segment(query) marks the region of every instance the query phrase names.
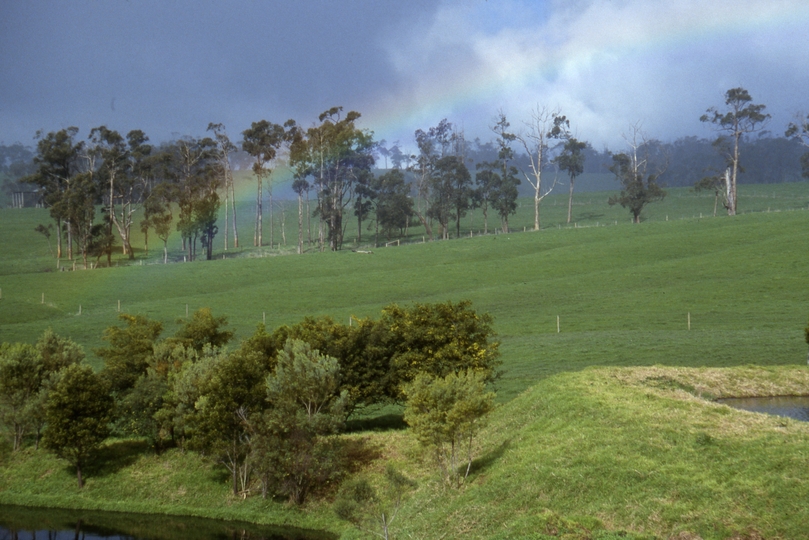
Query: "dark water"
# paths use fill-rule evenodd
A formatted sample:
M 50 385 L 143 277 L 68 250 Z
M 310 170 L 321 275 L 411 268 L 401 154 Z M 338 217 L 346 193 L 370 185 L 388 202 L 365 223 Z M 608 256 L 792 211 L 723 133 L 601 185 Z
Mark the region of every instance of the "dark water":
M 786 417 L 809 422 L 809 396 L 780 396 L 776 397 L 725 398 L 716 401 L 738 409 Z
M 98 539 L 121 540 L 314 540 L 333 540 L 337 537 L 327 533 L 289 528 L 258 526 L 247 523 L 184 517 L 73 510 L 45 509 L 0 505 L 0 540 L 93 540 Z

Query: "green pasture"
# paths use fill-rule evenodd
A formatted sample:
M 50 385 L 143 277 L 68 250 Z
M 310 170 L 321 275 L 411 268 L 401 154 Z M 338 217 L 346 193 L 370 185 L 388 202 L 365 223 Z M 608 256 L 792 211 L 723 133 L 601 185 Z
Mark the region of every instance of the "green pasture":
M 329 315 L 347 324 L 351 317 L 377 317 L 385 304 L 472 299 L 475 309 L 492 313 L 502 346 L 505 373 L 497 390 L 504 401 L 550 374 L 597 365 L 636 365 L 709 366 L 801 364 L 807 360 L 803 332 L 809 313 L 809 291 L 806 286 L 809 266 L 809 191 L 807 183 L 792 184 L 741 186 L 740 216 L 712 218 L 713 198 L 684 189 L 672 190 L 664 203 L 649 206 L 643 224 L 631 225 L 627 210 L 606 205 L 607 193 L 588 193 L 577 196 L 573 226 L 565 225 L 566 196 L 551 196 L 542 203 L 543 231 L 521 232 L 533 221 L 531 200 L 522 200 L 510 234 L 493 234 L 422 243 L 420 230 L 410 230 L 410 243 L 373 249 L 373 254 L 352 253 L 348 245 L 343 251 L 281 256 L 277 248 L 216 249 L 215 260 L 162 265 L 155 238 L 148 258 L 139 250 L 134 264 L 118 258 L 119 267 L 58 272 L 45 240 L 32 229 L 48 218 L 45 209 L 0 210 L 0 289 L 0 341 L 33 341 L 47 326 L 83 344 L 88 352 L 101 345 L 102 329 L 117 322 L 119 299 L 122 311 L 164 321 L 168 335 L 186 313 L 208 305 L 216 315 L 226 315 L 238 338 L 245 338 L 264 320 L 269 328 L 298 321 L 306 315 Z M 243 202 L 239 212 L 242 245 L 252 242 L 250 203 Z M 287 211 L 287 246 L 279 251 L 294 252 L 297 214 Z M 479 214 L 472 217 L 473 224 L 483 221 Z M 270 238 L 265 218 L 265 239 Z
M 102 329 L 117 322 L 118 309 L 163 321 L 170 335 L 187 312 L 206 306 L 227 317 L 239 340 L 248 337 L 262 320 L 271 328 L 312 315 L 329 315 L 346 324 L 353 317 L 376 317 L 386 304 L 471 299 L 475 308 L 492 314 L 502 345 L 504 375 L 497 385 L 499 404 L 481 435 L 470 480 L 458 492 L 441 488 L 431 460 L 407 430 L 345 434 L 358 442 L 364 473 L 378 481 L 386 462 L 393 462 L 419 484 L 402 509 L 393 532 L 401 538 L 568 538 L 580 540 L 626 538 L 804 538 L 804 504 L 809 494 L 806 460 L 809 426 L 800 422 L 733 410 L 710 400 L 729 395 L 809 394 L 804 329 L 809 319 L 809 183 L 740 186 L 740 215 L 712 217 L 713 197 L 674 189 L 663 203 L 648 206 L 643 224 L 631 224 L 627 210 L 606 205 L 609 192 L 577 194 L 572 225 L 566 225 L 566 195 L 550 195 L 542 204 L 543 230 L 523 232 L 533 221 L 531 200 L 523 199 L 509 234 L 480 235 L 481 213 L 465 218 L 462 239 L 422 243 L 423 230 L 415 227 L 398 247 L 352 243 L 357 227 L 346 230 L 352 244 L 341 251 L 293 255 L 297 236 L 297 205 L 286 210 L 287 245 L 252 248 L 252 200 L 239 201 L 241 248 L 224 251 L 221 231 L 214 260 L 183 263 L 178 238 L 172 238 L 171 264 L 160 264 L 159 240 L 151 239 L 148 257 L 138 236 L 134 262 L 115 256 L 117 266 L 84 271 L 62 259 L 60 272 L 44 238 L 32 229 L 47 221 L 47 210 L 0 210 L 0 341 L 34 341 L 47 327 L 84 345 L 95 368 L 101 364 L 90 350 L 101 345 Z M 76 489 L 74 471 L 41 449 L 10 453 L 0 440 L 0 503 L 204 516 L 327 530 L 351 539 L 363 536 L 335 518 L 330 506 L 333 493 L 311 500 L 303 510 L 257 497 L 233 498 L 225 469 L 175 448 L 156 456 L 143 441 L 110 440 L 83 490 Z M 265 214 L 265 242 L 269 242 L 268 218 Z M 351 252 L 358 245 L 373 254 Z

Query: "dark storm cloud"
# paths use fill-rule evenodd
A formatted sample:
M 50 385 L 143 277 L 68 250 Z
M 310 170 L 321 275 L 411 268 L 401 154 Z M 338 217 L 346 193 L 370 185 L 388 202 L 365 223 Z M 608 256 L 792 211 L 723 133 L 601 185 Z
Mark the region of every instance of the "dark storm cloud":
M 77 124 L 83 132 L 104 123 L 122 131 L 139 128 L 159 139 L 182 134 L 201 134 L 209 122 L 223 122 L 241 131 L 260 118 L 281 122 L 292 116 L 308 124 L 319 112 L 337 104 L 356 108 L 375 93 L 397 85 L 396 75 L 390 68 L 380 43 L 423 18 L 429 18 L 436 1 L 396 2 L 307 0 L 295 2 L 152 2 L 113 0 L 105 2 L 84 0 L 65 2 L 4 2 L 0 8 L 0 117 L 0 140 L 29 142 L 36 129 L 50 130 Z
M 322 0 L 272 1 L 148 0 L 0 1 L 0 141 L 32 143 L 34 132 L 77 125 L 83 136 L 101 123 L 123 132 L 141 128 L 154 140 L 203 134 L 209 122 L 225 123 L 233 140 L 254 121 L 265 119 L 280 123 L 291 117 L 308 126 L 320 112 L 337 105 L 363 112 L 363 126 L 374 130 L 377 137 L 412 145 L 413 130 L 432 126 L 446 116 L 472 137 L 491 138 L 488 126 L 499 109 L 507 113 L 516 129 L 538 104 L 561 109 L 575 124 L 578 135 L 598 147 L 619 148 L 628 125 L 641 122 L 650 137 L 670 139 L 685 135 L 712 136 L 698 118 L 709 106 L 720 106 L 725 90 L 742 85 L 774 116 L 769 129 L 779 135 L 796 111 L 809 109 L 805 90 L 809 85 L 809 6 L 805 0 L 466 0 Z

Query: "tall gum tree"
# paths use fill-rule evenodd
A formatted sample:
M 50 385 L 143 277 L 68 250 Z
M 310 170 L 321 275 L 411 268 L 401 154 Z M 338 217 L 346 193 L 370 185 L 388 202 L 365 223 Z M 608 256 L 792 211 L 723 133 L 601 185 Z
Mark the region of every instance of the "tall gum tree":
M 285 135 L 284 127 L 265 120 L 252 123 L 250 128 L 243 132 L 242 149 L 254 158 L 252 169 L 256 177 L 257 185 L 256 212 L 254 235 L 254 246 L 263 246 L 263 179 L 270 176 L 271 171 L 268 167 L 275 159 L 279 149 L 283 143 Z
M 75 140 L 78 131 L 77 127 L 69 127 L 58 131 L 45 134 L 41 131 L 37 132 L 37 152 L 34 160 L 35 172 L 31 175 L 24 178 L 23 182 L 36 185 L 39 189 L 43 205 L 49 208 L 49 212 L 56 225 L 57 237 L 57 263 L 64 256 L 63 243 L 63 232 L 68 236 L 67 257 L 72 260 L 72 251 L 71 232 L 66 204 L 62 204 L 72 177 L 80 171 L 80 160 L 79 155 L 84 143 Z
M 752 104 L 752 98 L 746 89 L 738 87 L 727 90 L 725 94 L 725 101 L 726 109 L 722 111 L 718 110 L 714 107 L 709 108 L 700 118 L 701 122 L 711 123 L 720 134 L 715 143 L 726 158 L 730 172 L 726 188 L 726 204 L 728 215 L 737 215 L 737 181 L 740 165 L 740 142 L 745 135 L 759 131 L 764 128 L 770 115 L 763 112 L 766 106 L 762 104 Z
M 416 196 L 415 213 L 424 226 L 427 236 L 432 239 L 433 233 L 430 221 L 431 205 L 430 194 L 437 163 L 440 159 L 447 156 L 450 148 L 453 131 L 453 125 L 445 118 L 440 121 L 438 125 L 430 128 L 426 132 L 420 129 L 415 132 L 415 139 L 419 152 L 418 156 L 413 156 L 413 162 L 407 169 L 416 176 L 415 188 Z
M 327 229 L 329 247 L 333 252 L 342 248 L 344 229 L 343 218 L 345 210 L 355 198 L 355 189 L 360 176 L 371 169 L 375 160 L 373 153 L 375 146 L 372 132 L 358 128 L 355 122 L 362 116 L 357 111 L 350 111 L 342 118 L 342 107 L 333 107 L 319 116 L 320 124 L 307 130 L 307 138 L 310 143 L 310 151 L 314 162 L 313 173 L 318 194 L 318 203 L 317 212 L 323 226 Z M 321 232 L 321 250 L 323 245 L 323 237 Z
M 153 149 L 148 143 L 148 137 L 140 130 L 129 131 L 125 139 L 117 131 L 108 129 L 105 125 L 91 129 L 89 138 L 98 161 L 98 168 L 96 174 L 106 199 L 106 208 L 108 215 L 109 234 L 112 234 L 111 227 L 115 226 L 121 241 L 124 255 L 134 260 L 134 252 L 131 245 L 131 228 L 134 221 L 134 216 L 148 192 L 148 157 Z
M 225 224 L 224 237 L 224 250 L 227 251 L 229 247 L 229 210 L 232 214 L 232 224 L 234 248 L 239 248 L 235 199 L 235 189 L 230 158 L 230 154 L 237 150 L 236 146 L 231 142 L 225 130 L 225 126 L 221 123 L 209 123 L 206 131 L 212 131 L 217 144 L 218 154 L 217 153 L 219 173 L 222 177 L 222 182 L 225 189 L 225 213 L 224 220 Z
M 524 149 L 529 161 L 529 170 L 522 171 L 524 177 L 534 189 L 534 224 L 533 229 L 537 231 L 541 229 L 540 208 L 540 202 L 553 190 L 557 182 L 555 177 L 550 188 L 543 192 L 542 181 L 542 169 L 548 162 L 548 145 L 549 133 L 552 128 L 554 119 L 559 116 L 559 112 L 552 112 L 546 107 L 537 106 L 532 113 L 531 121 L 525 122 L 525 130 L 516 135 L 516 139 Z

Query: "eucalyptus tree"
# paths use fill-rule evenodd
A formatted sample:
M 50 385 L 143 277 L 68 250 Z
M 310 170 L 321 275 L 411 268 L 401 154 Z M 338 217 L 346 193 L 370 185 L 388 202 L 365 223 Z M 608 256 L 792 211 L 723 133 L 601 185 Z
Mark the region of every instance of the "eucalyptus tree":
M 358 226 L 358 232 L 357 241 L 359 244 L 362 240 L 362 226 L 363 220 L 367 218 L 374 206 L 374 202 L 378 195 L 374 185 L 376 185 L 374 176 L 370 169 L 359 169 L 356 175 L 354 191 L 355 198 L 354 203 L 354 213 L 357 218 Z
M 730 173 L 726 188 L 726 204 L 728 215 L 737 215 L 737 179 L 740 168 L 740 143 L 745 135 L 759 131 L 764 127 L 770 115 L 763 112 L 766 106 L 762 104 L 752 104 L 752 98 L 746 89 L 738 87 L 727 90 L 725 94 L 725 110 L 721 111 L 712 106 L 700 118 L 701 122 L 711 123 L 720 134 L 714 144 L 726 158 Z
M 242 149 L 254 158 L 252 169 L 257 181 L 256 214 L 254 232 L 254 246 L 263 246 L 263 179 L 270 176 L 272 171 L 268 167 L 276 158 L 279 150 L 285 139 L 285 132 L 284 127 L 265 120 L 252 123 L 250 128 L 243 132 Z
M 790 122 L 785 133 L 785 137 L 797 139 L 803 146 L 809 148 L 809 114 L 804 118 L 799 115 L 794 122 Z M 801 157 L 802 176 L 809 179 L 809 152 L 805 152 Z
M 63 255 L 62 233 L 67 234 L 67 258 L 72 259 L 72 244 L 71 230 L 69 226 L 68 205 L 62 203 L 72 178 L 81 171 L 80 154 L 84 144 L 75 140 L 78 131 L 77 127 L 69 127 L 58 131 L 45 134 L 41 131 L 36 132 L 38 140 L 36 154 L 34 158 L 35 172 L 23 179 L 24 182 L 33 184 L 37 186 L 41 195 L 42 203 L 48 208 L 51 217 L 55 222 L 57 233 L 57 259 L 61 259 Z
M 188 137 L 174 142 L 169 149 L 171 158 L 167 174 L 174 183 L 173 194 L 179 209 L 176 229 L 181 233 L 184 248 L 188 250 L 188 260 L 194 260 L 196 252 L 196 243 L 199 238 L 206 249 L 206 257 L 210 260 L 212 256 L 212 247 L 213 239 L 219 230 L 216 224 L 220 202 L 218 190 L 221 186 L 220 178 L 216 173 L 217 152 L 216 142 L 209 138 L 200 139 Z
M 381 175 L 374 180 L 374 191 L 376 196 L 373 201 L 375 210 L 376 236 L 375 242 L 377 242 L 380 228 L 389 240 L 392 233 L 398 229 L 400 235 L 404 234 L 410 223 L 411 218 L 415 215 L 412 198 L 409 197 L 410 188 L 406 182 L 404 172 L 400 169 L 394 168 Z
M 664 173 L 664 169 L 654 169 L 650 159 L 650 148 L 652 144 L 648 141 L 640 130 L 639 124 L 631 126 L 632 134 L 625 137 L 629 146 L 629 152 L 613 155 L 613 165 L 610 169 L 616 176 L 622 187 L 620 194 L 609 198 L 608 202 L 611 206 L 617 204 L 629 209 L 632 214 L 634 223 L 640 223 L 641 212 L 646 204 L 663 200 L 666 194 L 658 182 L 659 177 Z
M 524 149 L 529 162 L 529 170 L 522 171 L 524 177 L 534 189 L 534 230 L 540 230 L 541 225 L 540 214 L 540 203 L 553 189 L 557 183 L 555 177 L 552 186 L 543 192 L 542 181 L 542 174 L 543 168 L 548 163 L 549 143 L 550 133 L 553 128 L 555 119 L 561 115 L 557 112 L 552 112 L 546 107 L 537 106 L 533 112 L 530 120 L 525 122 L 526 130 L 516 135 L 516 139 Z
M 140 130 L 129 131 L 125 139 L 117 131 L 108 129 L 105 125 L 91 129 L 89 137 L 98 164 L 95 172 L 106 207 L 110 236 L 114 224 L 121 239 L 123 253 L 133 260 L 134 254 L 131 245 L 131 227 L 134 221 L 134 215 L 147 195 L 148 189 L 148 158 L 153 148 L 148 143 L 148 137 Z
M 68 183 L 67 188 L 62 198 L 56 206 L 61 208 L 60 212 L 67 217 L 67 226 L 70 236 L 71 244 L 75 244 L 81 254 L 84 268 L 88 268 L 88 259 L 95 237 L 106 234 L 103 227 L 94 226 L 96 205 L 99 196 L 97 183 L 93 177 L 92 170 L 88 170 L 73 176 Z
M 460 237 L 460 221 L 470 207 L 472 191 L 471 186 L 471 174 L 460 156 L 449 155 L 439 159 L 435 165 L 431 180 L 431 204 L 427 215 L 437 220 L 441 226 L 443 239 L 449 239 L 449 224 L 451 220 L 455 220 L 456 230 L 456 236 Z
M 297 194 L 298 210 L 298 239 L 297 250 L 298 254 L 303 253 L 303 203 L 304 193 L 306 196 L 306 211 L 309 234 L 309 240 L 311 244 L 311 235 L 309 203 L 308 195 L 312 186 L 306 178 L 312 174 L 313 167 L 306 132 L 291 119 L 284 123 L 285 131 L 285 139 L 288 149 L 288 156 L 287 163 L 293 174 L 292 190 Z
M 559 167 L 559 169 L 567 172 L 569 180 L 569 197 L 568 206 L 567 223 L 570 223 L 572 219 L 572 204 L 575 180 L 584 170 L 585 154 L 582 152 L 587 148 L 587 143 L 579 140 L 574 137 L 569 137 L 564 143 L 562 151 L 554 160 Z
M 171 226 L 174 218 L 172 210 L 172 202 L 175 198 L 176 186 L 169 183 L 160 183 L 152 189 L 148 197 L 144 202 L 144 217 L 141 223 L 141 228 L 144 233 L 145 238 L 148 239 L 148 229 L 152 228 L 157 236 L 163 241 L 163 263 L 167 264 L 168 251 L 167 247 L 168 239 L 171 233 Z
M 319 115 L 320 124 L 306 130 L 313 167 L 313 173 L 318 194 L 318 206 L 316 212 L 327 229 L 329 248 L 334 251 L 341 249 L 345 228 L 343 218 L 345 210 L 354 199 L 358 179 L 373 167 L 374 161 L 373 153 L 375 146 L 372 132 L 357 127 L 356 122 L 361 116 L 357 111 L 350 111 L 342 118 L 342 107 L 333 107 Z
M 429 219 L 436 212 L 431 212 L 431 194 L 434 174 L 438 160 L 450 154 L 453 130 L 453 125 L 446 118 L 441 120 L 437 126 L 429 128 L 426 132 L 420 129 L 414 132 L 419 154 L 414 157 L 414 163 L 408 168 L 415 176 L 416 203 L 415 210 L 417 216 L 424 226 L 428 236 L 432 239 L 433 234 Z
M 496 195 L 498 187 L 500 183 L 500 176 L 495 170 L 496 167 L 490 162 L 481 162 L 476 165 L 477 171 L 475 177 L 475 188 L 472 194 L 472 202 L 475 207 L 481 209 L 484 217 L 484 234 L 488 234 L 488 220 L 489 208 Z
M 511 164 L 514 158 L 514 153 L 511 145 L 518 137 L 509 131 L 510 125 L 504 113 L 500 112 L 497 117 L 495 125 L 491 129 L 497 136 L 498 155 L 496 160 L 489 162 L 481 162 L 477 166 L 480 172 L 476 176 L 477 187 L 474 194 L 475 204 L 482 208 L 484 215 L 484 231 L 488 233 L 488 207 L 495 209 L 501 219 L 501 227 L 504 232 L 509 231 L 508 217 L 516 212 L 517 206 L 518 191 L 517 187 L 520 183 L 517 168 Z
M 236 151 L 237 147 L 233 144 L 227 135 L 225 130 L 225 126 L 221 123 L 209 123 L 206 131 L 212 131 L 217 144 L 217 151 L 218 165 L 225 191 L 225 213 L 224 220 L 225 224 L 224 237 L 224 250 L 228 251 L 229 213 L 229 209 L 232 213 L 232 222 L 234 247 L 239 248 L 238 240 L 237 221 L 235 198 L 235 189 L 230 159 L 230 154 Z

